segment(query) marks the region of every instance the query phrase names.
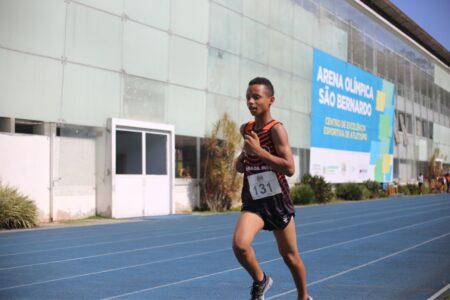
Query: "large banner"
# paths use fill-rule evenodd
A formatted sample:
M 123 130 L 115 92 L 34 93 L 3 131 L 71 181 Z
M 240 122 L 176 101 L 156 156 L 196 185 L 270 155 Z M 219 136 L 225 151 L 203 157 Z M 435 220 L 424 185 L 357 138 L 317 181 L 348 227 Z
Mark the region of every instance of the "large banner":
M 369 179 L 381 182 L 388 182 L 392 181 L 393 161 L 394 84 L 314 48 L 314 60 L 312 82 L 312 111 L 310 167 L 310 174 L 324 176 L 327 181 L 335 183 L 352 181 L 361 182 Z

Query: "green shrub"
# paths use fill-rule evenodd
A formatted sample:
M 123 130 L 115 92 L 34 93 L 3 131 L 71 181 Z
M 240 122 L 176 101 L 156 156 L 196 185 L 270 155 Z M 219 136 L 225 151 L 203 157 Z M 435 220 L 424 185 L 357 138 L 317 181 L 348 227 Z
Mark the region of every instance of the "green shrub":
M 301 184 L 293 187 L 290 192 L 291 198 L 294 204 L 298 205 L 303 204 L 309 204 L 313 202 L 314 202 L 314 192 L 309 184 Z
M 346 200 L 359 200 L 363 199 L 363 192 L 364 194 L 363 186 L 359 184 L 355 183 L 342 183 L 344 184 L 339 184 L 336 186 L 336 190 L 335 192 L 337 197 Z
M 379 194 L 379 198 L 384 198 L 389 196 L 388 192 L 383 190 L 381 190 Z
M 371 180 L 367 180 L 362 183 L 366 189 L 370 192 L 369 195 L 369 197 L 365 197 L 364 199 L 374 198 L 378 198 L 380 195 L 380 193 L 382 190 L 380 183 L 376 181 Z
M 399 185 L 398 188 L 398 192 L 404 195 L 410 195 L 410 191 L 409 190 L 406 186 L 407 185 Z
M 324 203 L 330 201 L 333 197 L 332 187 L 331 184 L 325 181 L 324 177 L 315 175 L 316 176 L 311 176 L 310 174 L 306 174 L 302 177 L 301 182 L 303 184 L 309 184 L 312 189 L 314 192 L 314 198 L 317 202 L 322 203 Z
M 17 228 L 29 228 L 37 226 L 37 208 L 34 202 L 27 197 L 18 192 L 16 188 L 14 188 L 0 184 L 0 228 L 10 229 Z
M 313 177 L 313 176 L 308 173 L 306 173 L 306 175 L 305 173 L 301 179 L 301 183 L 304 184 L 310 184 Z
M 364 184 L 360 184 L 360 186 L 362 190 L 362 199 L 367 199 L 378 198 L 379 194 L 379 192 L 376 197 L 375 194 L 367 188 Z
M 417 184 L 408 184 L 404 185 L 399 185 L 398 190 L 399 188 L 399 193 L 401 193 L 405 195 L 418 195 L 420 192 Z
M 430 192 L 430 186 L 426 183 L 424 183 L 422 187 L 422 193 L 425 194 L 429 194 Z
M 409 189 L 411 195 L 416 195 L 420 194 L 420 192 L 419 188 L 417 184 L 407 184 L 407 188 Z

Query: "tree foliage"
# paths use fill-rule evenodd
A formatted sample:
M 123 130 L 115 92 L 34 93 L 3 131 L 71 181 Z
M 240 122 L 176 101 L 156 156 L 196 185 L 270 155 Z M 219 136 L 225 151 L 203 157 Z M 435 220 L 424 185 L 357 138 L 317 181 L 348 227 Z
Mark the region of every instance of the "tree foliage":
M 237 127 L 236 123 L 230 120 L 229 116 L 225 113 L 220 120 L 216 122 L 210 135 L 205 140 L 204 144 L 206 152 L 206 156 L 204 170 L 204 178 L 201 187 L 201 201 L 202 205 L 201 209 L 208 209 L 214 211 L 223 211 L 231 208 L 233 201 L 239 198 L 239 194 L 242 184 L 242 177 L 237 172 L 234 167 L 234 160 L 242 138 Z
M 428 166 L 429 178 L 431 179 L 435 179 L 438 177 L 443 175 L 443 166 L 442 162 L 446 160 L 447 157 L 442 154 L 441 153 L 439 148 L 436 148 L 433 153 L 433 154 L 430 159 Z

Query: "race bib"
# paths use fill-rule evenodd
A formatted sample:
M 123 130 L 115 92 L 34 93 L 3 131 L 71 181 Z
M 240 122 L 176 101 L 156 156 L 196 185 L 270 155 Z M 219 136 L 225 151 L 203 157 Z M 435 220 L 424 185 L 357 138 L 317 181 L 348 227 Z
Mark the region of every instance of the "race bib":
M 253 200 L 256 200 L 275 195 L 279 194 L 282 192 L 278 181 L 275 173 L 271 171 L 266 171 L 268 172 L 264 172 L 252 175 L 247 176 L 250 192 Z

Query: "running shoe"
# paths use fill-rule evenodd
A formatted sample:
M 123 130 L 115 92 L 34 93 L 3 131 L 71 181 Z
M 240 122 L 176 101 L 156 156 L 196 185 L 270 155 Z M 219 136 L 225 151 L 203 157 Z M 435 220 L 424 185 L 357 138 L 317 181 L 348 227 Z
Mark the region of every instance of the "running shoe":
M 265 273 L 264 274 L 264 281 L 262 282 L 253 282 L 253 284 L 251 288 L 251 296 L 250 300 L 265 300 L 264 295 L 270 288 L 273 283 L 273 282 L 272 278 Z

